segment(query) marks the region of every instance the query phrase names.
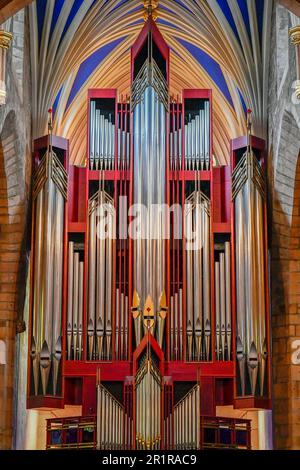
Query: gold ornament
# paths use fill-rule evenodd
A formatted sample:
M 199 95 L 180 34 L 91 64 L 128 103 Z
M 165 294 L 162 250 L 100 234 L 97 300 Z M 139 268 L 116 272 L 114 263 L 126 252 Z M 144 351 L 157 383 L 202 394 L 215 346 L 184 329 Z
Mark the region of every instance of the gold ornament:
M 289 35 L 291 39 L 291 43 L 294 45 L 299 45 L 300 43 L 300 25 L 294 27 L 289 30 Z
M 156 21 L 158 17 L 157 11 L 156 11 L 158 7 L 158 0 L 144 0 L 144 20 L 146 21 L 150 18 L 148 17 L 152 17 L 153 20 Z
M 10 46 L 11 42 L 13 38 L 13 35 L 10 33 L 6 31 L 2 30 L 0 30 L 0 47 L 7 50 Z

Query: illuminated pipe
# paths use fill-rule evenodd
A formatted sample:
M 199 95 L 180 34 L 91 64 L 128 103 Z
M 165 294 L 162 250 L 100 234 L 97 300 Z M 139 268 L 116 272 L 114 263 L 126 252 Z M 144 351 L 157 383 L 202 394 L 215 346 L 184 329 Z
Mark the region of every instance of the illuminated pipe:
M 210 205 L 209 201 L 205 200 L 203 202 L 203 230 L 204 228 L 203 239 L 204 243 L 203 248 L 203 281 L 205 278 L 205 286 L 203 298 L 204 323 L 205 331 L 205 354 L 206 360 L 209 360 L 210 353 L 211 319 L 211 306 L 210 297 L 211 293 L 210 286 L 211 281 L 210 270 Z
M 43 187 L 37 197 L 36 203 L 35 226 L 36 224 L 35 237 L 35 243 L 34 250 L 35 254 L 34 261 L 34 291 L 33 314 L 33 334 L 31 352 L 33 375 L 34 387 L 35 395 L 38 395 L 39 379 L 40 351 L 42 347 L 41 328 L 41 317 L 40 315 L 42 298 L 41 297 L 41 289 L 39 284 L 42 274 L 42 252 L 43 250 L 42 245 L 44 241 L 43 234 L 43 211 L 44 189 Z
M 124 360 L 127 360 L 128 358 L 128 332 L 128 298 L 126 295 L 125 300 L 125 336 L 124 340 L 125 346 Z
M 96 111 L 96 120 L 95 139 L 95 169 L 98 170 L 99 161 L 100 155 L 100 140 L 102 133 L 102 131 L 100 127 L 100 111 L 98 108 Z
M 73 260 L 74 265 L 73 288 L 73 320 L 72 331 L 73 357 L 75 361 L 76 359 L 76 348 L 77 342 L 78 314 L 79 302 L 78 304 L 79 298 L 79 253 L 75 251 L 74 256 L 74 262 Z
M 95 326 L 95 319 L 96 297 L 95 295 L 96 291 L 96 201 L 92 201 L 90 211 L 91 211 L 89 219 L 90 224 L 89 229 L 89 290 L 88 313 L 88 347 L 89 359 L 92 360 L 93 358 L 94 346 Z
M 119 350 L 120 330 L 120 311 L 119 300 L 120 302 L 119 295 L 119 289 L 116 289 L 116 316 L 115 335 L 115 351 L 116 359 L 121 359 L 121 350 Z
M 111 350 L 112 328 L 112 273 L 111 268 L 113 265 L 113 234 L 114 216 L 113 212 L 114 208 L 110 205 L 108 212 L 108 217 L 109 223 L 110 233 L 106 240 L 106 307 L 107 311 L 105 331 L 106 335 L 106 348 L 107 360 L 110 360 L 111 356 Z
M 221 343 L 220 338 L 221 332 L 220 321 L 221 323 L 220 316 L 220 264 L 219 262 L 215 262 L 215 288 L 216 296 L 215 300 L 216 306 L 215 304 L 216 318 L 216 351 L 217 359 L 220 360 L 220 352 L 221 348 L 220 343 Z
M 95 129 L 96 125 L 95 121 L 96 109 L 96 103 L 93 99 L 91 102 L 90 122 L 90 168 L 92 171 L 94 166 L 95 150 Z
M 200 144 L 200 154 L 201 166 L 201 170 L 204 170 L 205 168 L 205 135 L 204 110 L 200 110 L 200 133 L 201 137 Z
M 54 280 L 53 249 L 53 241 L 49 237 L 44 241 L 43 264 L 43 270 L 45 282 L 44 287 L 43 305 L 44 319 L 42 326 L 42 347 L 40 355 L 40 366 L 42 385 L 43 394 L 46 396 L 51 365 L 51 352 L 53 329 L 52 325 L 53 315 L 53 284 Z M 55 185 L 52 179 L 49 177 L 45 185 L 45 233 L 51 233 L 55 229 L 56 219 L 54 211 L 55 191 Z M 48 158 L 49 174 L 50 174 L 52 162 L 52 154 L 48 154 Z
M 118 129 L 118 169 L 122 168 L 121 167 L 121 131 L 122 133 L 121 129 Z
M 121 293 L 120 298 L 120 358 L 123 359 L 124 341 L 124 299 L 124 295 L 125 294 Z
M 225 288 L 226 290 L 225 283 L 225 255 L 224 253 L 220 253 L 220 330 L 221 344 L 222 360 L 225 360 L 225 352 L 226 320 L 226 297 Z
M 72 345 L 72 340 L 73 332 L 72 334 L 73 320 L 73 289 L 74 267 L 73 269 L 74 261 L 74 242 L 69 242 L 68 265 L 68 309 L 67 332 L 67 357 L 70 361 L 71 357 Z
M 78 315 L 78 319 L 77 348 L 77 356 L 78 360 L 81 360 L 82 354 L 82 344 L 83 322 L 83 306 L 84 284 L 84 262 L 80 262 L 79 269 L 79 300 Z
M 226 336 L 227 352 L 227 356 L 228 360 L 231 360 L 231 337 L 232 333 L 231 322 L 231 270 L 230 265 L 231 261 L 230 242 L 225 242 L 225 262 L 226 292 Z
M 105 330 L 105 282 L 105 239 L 103 239 L 103 235 L 105 228 L 102 215 L 98 221 L 96 241 L 96 257 L 97 261 L 96 266 L 97 279 L 96 284 L 97 288 L 96 295 L 96 326 L 97 348 L 97 356 L 100 361 L 103 357 L 104 340 Z M 98 197 L 98 210 L 100 215 L 101 213 L 104 202 L 104 197 L 103 192 L 100 187 Z
M 174 309 L 174 299 L 172 295 L 170 301 L 171 302 L 170 306 L 171 306 L 170 326 L 170 336 L 171 334 L 170 341 L 170 353 L 171 359 L 174 359 L 174 318 L 175 314 Z

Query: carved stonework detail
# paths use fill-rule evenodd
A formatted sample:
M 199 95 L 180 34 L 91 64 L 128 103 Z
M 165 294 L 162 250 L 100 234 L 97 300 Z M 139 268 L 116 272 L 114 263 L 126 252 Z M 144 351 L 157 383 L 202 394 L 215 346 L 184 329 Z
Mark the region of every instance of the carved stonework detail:
M 300 43 L 300 25 L 297 25 L 297 26 L 290 29 L 289 31 L 289 35 L 291 39 L 291 43 L 294 45 L 299 45 Z
M 6 87 L 5 83 L 6 69 L 7 51 L 10 46 L 13 36 L 12 34 L 6 31 L 2 30 L 0 30 L 0 106 L 5 104 L 6 102 Z

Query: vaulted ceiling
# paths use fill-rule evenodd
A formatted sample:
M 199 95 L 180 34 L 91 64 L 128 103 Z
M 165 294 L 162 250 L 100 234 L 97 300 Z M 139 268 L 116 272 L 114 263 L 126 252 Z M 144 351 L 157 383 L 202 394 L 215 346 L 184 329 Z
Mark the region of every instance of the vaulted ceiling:
M 121 96 L 130 92 L 130 48 L 143 26 L 143 2 L 139 0 L 37 0 L 29 6 L 30 16 L 34 131 L 36 136 L 46 133 L 48 108 L 53 107 L 55 114 L 55 133 L 70 138 L 72 161 L 80 165 L 85 159 L 86 144 L 87 90 L 92 87 L 117 87 Z M 171 94 L 180 95 L 183 87 L 213 88 L 214 101 L 214 151 L 218 160 L 224 164 L 228 159 L 230 139 L 245 132 L 245 109 L 250 106 L 254 114 L 254 131 L 263 137 L 266 128 L 268 77 L 269 37 L 272 12 L 272 0 L 161 0 L 159 4 L 157 24 L 171 49 Z

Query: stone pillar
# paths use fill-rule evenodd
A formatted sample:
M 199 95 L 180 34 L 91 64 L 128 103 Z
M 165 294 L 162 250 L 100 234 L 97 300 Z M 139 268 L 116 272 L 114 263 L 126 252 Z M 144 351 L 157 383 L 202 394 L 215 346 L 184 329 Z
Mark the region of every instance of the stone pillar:
M 10 46 L 13 36 L 12 34 L 6 31 L 2 30 L 0 30 L 0 106 L 5 104 L 6 102 L 6 83 L 5 85 L 6 77 L 6 67 L 7 55 L 7 51 Z
M 296 56 L 297 76 L 297 81 L 298 81 L 296 85 L 295 91 L 297 99 L 300 101 L 300 25 L 297 25 L 289 30 L 289 34 L 291 41 L 292 44 L 295 45 L 296 49 Z

